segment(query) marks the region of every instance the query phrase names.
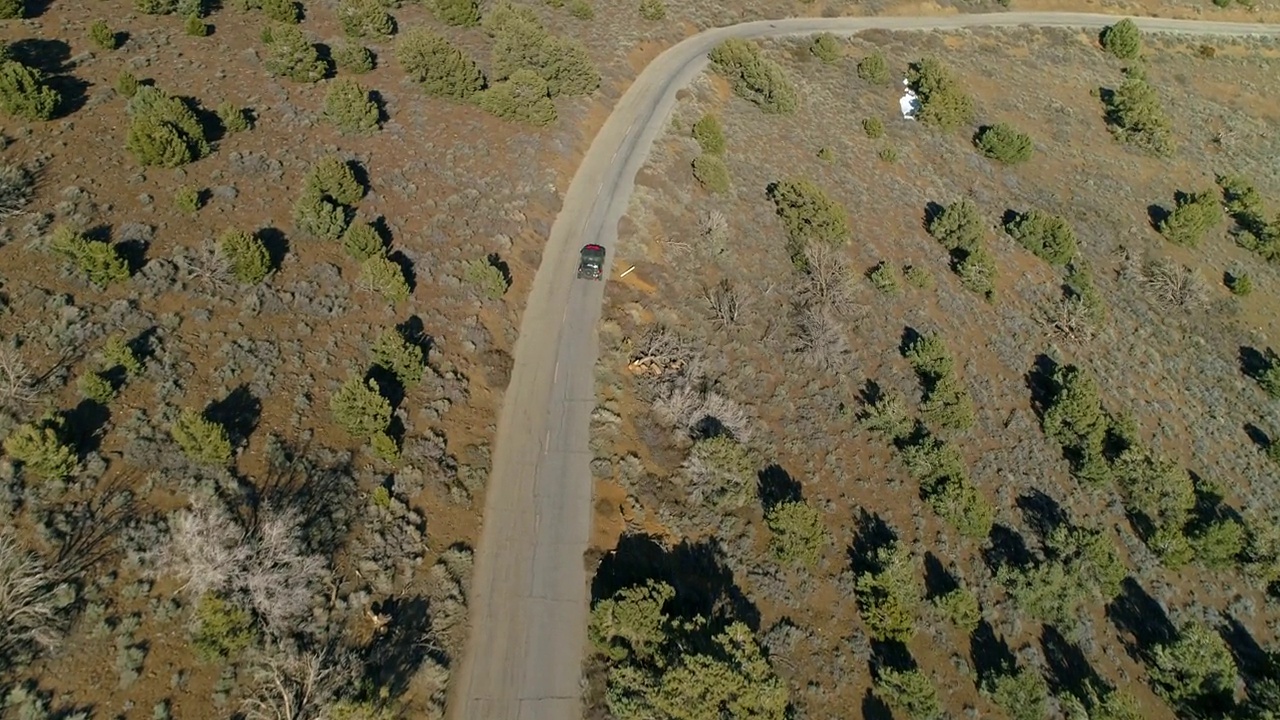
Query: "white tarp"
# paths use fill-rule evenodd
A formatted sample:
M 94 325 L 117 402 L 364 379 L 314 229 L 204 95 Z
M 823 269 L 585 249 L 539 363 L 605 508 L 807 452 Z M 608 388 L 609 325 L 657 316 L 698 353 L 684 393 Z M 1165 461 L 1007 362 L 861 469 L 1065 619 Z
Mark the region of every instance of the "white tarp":
M 908 79 L 903 79 L 904 90 L 904 94 L 900 99 L 900 110 L 904 119 L 909 120 L 916 120 L 915 114 L 920 110 L 920 102 L 917 95 L 911 88 Z

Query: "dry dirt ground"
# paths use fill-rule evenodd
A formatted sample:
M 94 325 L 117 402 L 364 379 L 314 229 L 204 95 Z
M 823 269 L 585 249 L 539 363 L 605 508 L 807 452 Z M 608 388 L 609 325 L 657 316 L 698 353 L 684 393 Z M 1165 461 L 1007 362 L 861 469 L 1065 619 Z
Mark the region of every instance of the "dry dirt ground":
M 599 543 L 607 551 L 623 533 L 718 541 L 731 580 L 759 611 L 759 629 L 804 718 L 841 717 L 867 697 L 870 647 L 848 584 L 849 550 L 866 517 L 880 517 L 910 548 L 918 563 L 930 554 L 976 589 L 996 639 L 1025 662 L 1044 668 L 1055 690 L 1070 681 L 1051 657 L 1077 656 L 1104 678 L 1134 692 L 1150 719 L 1172 716 L 1144 681 L 1145 669 L 1126 649 L 1139 630 L 1118 611 L 1095 605 L 1067 643 L 1046 640 L 1039 623 L 1020 617 L 992 576 L 988 545 L 960 538 L 921 502 L 915 485 L 882 437 L 854 431 L 860 391 L 868 381 L 918 399 L 920 385 L 899 350 L 905 328 L 940 331 L 977 406 L 977 424 L 958 436 L 973 480 L 996 508 L 996 524 L 1034 548 L 1039 544 L 1024 500 L 1040 491 L 1075 519 L 1089 518 L 1108 530 L 1135 580 L 1124 599 L 1150 617 L 1236 621 L 1264 648 L 1277 637 L 1277 607 L 1235 570 L 1166 570 L 1135 534 L 1113 489 L 1087 489 L 1071 478 L 1057 446 L 1043 436 L 1032 408 L 1027 376 L 1041 353 L 1095 370 L 1110 408 L 1135 413 L 1143 439 L 1192 471 L 1228 487 L 1227 502 L 1238 510 L 1270 510 L 1278 499 L 1274 470 L 1247 429 L 1280 430 L 1280 409 L 1241 369 L 1240 350 L 1276 342 L 1280 271 L 1232 242 L 1224 220 L 1196 250 L 1172 246 L 1150 227 L 1148 206 L 1170 206 L 1174 191 L 1213 187 L 1215 172 L 1246 174 L 1279 211 L 1279 53 L 1273 44 L 1215 41 L 1216 58 L 1204 59 L 1198 41 L 1148 38 L 1149 78 L 1165 100 L 1180 148 L 1171 160 L 1152 158 L 1117 143 L 1107 132 L 1095 89 L 1118 85 L 1122 63 L 1099 50 L 1095 36 L 1066 31 L 1019 30 L 942 33 L 867 32 L 843 43 L 845 59 L 826 66 L 809 54 L 806 42 L 765 44 L 767 55 L 782 62 L 802 98 L 797 115 L 772 117 L 732 94 L 724 80 L 708 74 L 683 93 L 669 131 L 639 177 L 614 268 L 636 270 L 608 286 L 598 377 L 602 406 L 595 429 Z M 627 365 L 645 333 L 659 323 L 685 334 L 703 351 L 714 391 L 750 408 L 753 444 L 821 510 L 832 540 L 813 573 L 786 570 L 770 557 L 759 504 L 727 517 L 693 507 L 672 479 L 689 445 L 654 417 Z M 810 178 L 847 208 L 854 235 L 847 252 L 859 273 L 881 263 L 928 268 L 937 285 L 884 294 L 860 277 L 857 316 L 846 325 L 851 353 L 835 371 L 811 370 L 787 352 L 787 297 L 794 273 L 784 248 L 785 232 L 764 192 L 768 183 L 793 177 Z M 1054 339 L 1036 319 L 1060 290 L 1051 269 L 995 228 L 1004 212 L 1035 206 L 1068 217 L 1111 314 L 1100 337 L 1082 347 Z M 1035 138 L 1035 157 L 1023 166 L 1002 166 L 974 152 L 967 131 L 945 135 L 900 118 L 897 99 L 907 64 L 927 55 L 941 57 L 975 98 L 977 123 L 1010 122 Z M 999 266 L 998 299 L 990 304 L 961 286 L 942 247 L 922 228 L 926 203 L 951 201 L 973 198 L 992 227 L 988 242 Z M 948 711 L 998 712 L 975 689 L 975 665 L 987 651 L 944 622 L 926 619 L 908 649 L 933 678 Z M 1168 257 L 1196 269 L 1207 286 L 1208 303 L 1197 310 L 1166 310 L 1118 273 L 1122 248 L 1138 258 Z M 698 149 L 689 128 L 708 111 L 724 122 L 732 189 L 726 196 L 706 193 L 690 173 Z M 703 297 L 724 278 L 750 300 L 738 330 L 715 325 Z M 856 78 L 855 61 L 877 48 L 887 56 L 894 82 L 877 88 Z M 699 232 L 700 219 L 713 210 L 728 218 L 728 239 L 718 253 Z M 1222 283 L 1226 271 L 1250 273 L 1258 290 L 1235 298 Z M 863 134 L 863 118 L 881 118 L 886 136 L 875 141 Z M 895 163 L 879 157 L 887 146 L 897 150 Z

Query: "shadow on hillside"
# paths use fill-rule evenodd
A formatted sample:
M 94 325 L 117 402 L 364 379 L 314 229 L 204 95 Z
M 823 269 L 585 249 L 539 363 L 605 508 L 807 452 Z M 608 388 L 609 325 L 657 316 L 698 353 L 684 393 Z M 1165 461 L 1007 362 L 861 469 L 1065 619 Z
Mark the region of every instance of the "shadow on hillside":
M 779 504 L 798 501 L 802 500 L 802 489 L 800 483 L 795 479 L 783 468 L 776 464 L 771 464 L 758 473 L 758 491 L 763 509 L 767 513 Z
M 876 553 L 882 548 L 886 548 L 898 540 L 897 534 L 878 513 L 869 513 L 864 509 L 859 509 L 855 524 L 855 536 L 847 551 L 851 569 L 856 575 L 875 570 L 877 566 Z
M 234 447 L 246 442 L 257 427 L 262 413 L 262 403 L 249 389 L 247 385 L 241 384 L 234 389 L 224 398 L 209 404 L 204 411 L 206 418 L 221 425 L 227 432 Z
M 989 534 L 987 546 L 981 551 L 985 564 L 993 573 L 1006 566 L 1021 568 L 1026 567 L 1031 564 L 1034 558 L 1021 534 L 1015 530 L 1005 525 L 997 523 L 993 525 Z
M 1250 346 L 1241 345 L 1238 349 L 1239 364 L 1242 372 L 1247 376 L 1258 381 L 1271 366 L 1270 349 L 1264 352 Z
M 984 617 L 970 636 L 970 657 L 976 677 L 979 682 L 997 675 L 1011 674 L 1016 668 L 1016 658 L 1003 637 L 997 636 L 992 625 Z
M 1051 691 L 1058 696 L 1069 694 L 1079 697 L 1086 696 L 1088 687 L 1101 687 L 1102 681 L 1081 649 L 1063 636 L 1057 628 L 1051 625 L 1044 625 L 1041 632 L 1040 642 L 1046 665 L 1046 677 Z
M 372 611 L 391 616 L 386 631 L 374 640 L 367 649 L 364 659 L 367 677 L 380 689 L 385 689 L 391 697 L 400 697 L 408 690 L 410 682 L 429 653 L 445 667 L 449 666 L 449 657 L 441 650 L 431 646 L 422 639 L 431 636 L 431 611 L 428 601 L 422 595 L 403 598 L 393 598 Z
M 960 584 L 957 578 L 945 567 L 940 559 L 932 551 L 927 551 L 924 556 L 925 584 L 926 597 L 930 599 L 943 596 L 959 588 Z
M 673 547 L 666 547 L 655 537 L 647 535 L 623 535 L 615 549 L 601 560 L 592 579 L 591 592 L 593 603 L 614 596 L 618 591 L 654 580 L 667 583 L 675 590 L 675 596 L 667 608 L 674 616 L 689 618 L 699 616 L 711 620 L 713 635 L 717 628 L 732 622 L 743 622 L 755 633 L 760 627 L 760 612 L 735 583 L 733 573 L 727 566 L 722 548 L 716 540 L 690 543 L 686 540 Z
M 882 700 L 873 693 L 872 689 L 868 688 L 865 693 L 861 703 L 861 717 L 865 720 L 893 720 L 894 716 L 891 708 Z
M 1265 649 L 1261 647 L 1252 634 L 1238 619 L 1231 615 L 1226 615 L 1224 624 L 1217 629 L 1229 648 L 1247 688 L 1252 691 L 1259 681 L 1267 676 L 1271 669 L 1271 661 Z
M 1022 513 L 1024 520 L 1042 542 L 1051 535 L 1053 531 L 1067 523 L 1068 519 L 1065 512 L 1057 501 L 1039 489 L 1034 489 L 1018 498 L 1016 504 Z
M 1106 606 L 1106 615 L 1118 632 L 1128 654 L 1136 660 L 1146 659 L 1153 647 L 1173 641 L 1177 636 L 1177 631 L 1160 604 L 1137 583 L 1131 576 L 1123 581 L 1121 593 Z
M 1032 408 L 1036 415 L 1037 419 L 1042 419 L 1045 410 L 1053 400 L 1057 392 L 1054 376 L 1058 369 L 1058 363 L 1045 354 L 1038 354 L 1035 358 L 1032 366 L 1024 376 L 1025 384 L 1030 393 Z

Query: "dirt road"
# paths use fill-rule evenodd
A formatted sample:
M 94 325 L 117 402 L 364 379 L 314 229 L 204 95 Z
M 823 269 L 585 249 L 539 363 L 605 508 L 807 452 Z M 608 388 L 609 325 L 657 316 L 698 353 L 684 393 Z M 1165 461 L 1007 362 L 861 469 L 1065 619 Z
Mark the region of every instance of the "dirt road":
M 648 65 L 614 108 L 577 171 L 553 227 L 526 306 L 512 374 L 501 413 L 470 597 L 471 631 L 467 653 L 452 680 L 449 713 L 451 720 L 577 720 L 580 716 L 580 667 L 586 643 L 589 579 L 583 562 L 590 531 L 592 496 L 588 442 L 589 417 L 594 407 L 593 370 L 597 357 L 596 327 L 605 284 L 575 279 L 578 249 L 589 241 L 609 248 L 605 278 L 616 255 L 616 224 L 627 208 L 635 176 L 671 112 L 676 92 L 705 68 L 707 51 L 726 38 L 801 35 L 823 32 L 847 34 L 869 29 L 921 30 L 1030 25 L 1098 28 L 1117 21 L 1116 15 L 1011 12 L 998 14 L 911 17 L 812 18 L 756 22 L 705 31 L 669 49 Z M 1135 20 L 1143 30 L 1212 35 L 1280 35 L 1280 26 L 1146 18 Z

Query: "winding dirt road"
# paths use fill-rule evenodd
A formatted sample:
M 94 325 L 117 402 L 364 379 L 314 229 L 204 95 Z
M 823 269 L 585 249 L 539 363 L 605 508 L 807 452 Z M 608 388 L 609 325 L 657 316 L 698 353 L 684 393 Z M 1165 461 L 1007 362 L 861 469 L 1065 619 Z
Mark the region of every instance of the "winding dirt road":
M 528 299 L 499 423 L 470 597 L 470 633 L 467 653 L 451 681 L 450 720 L 576 720 L 581 717 L 580 678 L 589 609 L 589 581 L 583 559 L 591 530 L 592 494 L 588 440 L 589 417 L 595 405 L 593 370 L 597 359 L 596 325 L 600 315 L 604 283 L 576 280 L 577 251 L 588 241 L 608 247 L 605 278 L 616 255 L 616 225 L 627 208 L 635 177 L 657 136 L 665 127 L 677 93 L 705 68 L 707 52 L 724 39 L 771 37 L 829 32 L 846 35 L 869 29 L 942 30 L 969 27 L 1049 26 L 1099 28 L 1117 21 L 1114 15 L 1043 12 L 1007 13 L 928 17 L 809 18 L 753 22 L 705 31 L 672 47 L 651 62 L 620 99 L 577 170 L 552 229 Z M 1142 30 L 1185 34 L 1280 36 L 1280 25 L 1135 18 Z

